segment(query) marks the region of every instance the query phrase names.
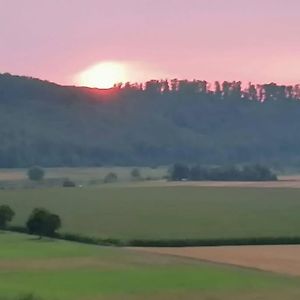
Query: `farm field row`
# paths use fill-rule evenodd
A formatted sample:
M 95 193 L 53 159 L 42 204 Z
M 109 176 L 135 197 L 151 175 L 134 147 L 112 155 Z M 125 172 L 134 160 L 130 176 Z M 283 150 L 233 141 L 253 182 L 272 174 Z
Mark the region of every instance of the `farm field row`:
M 278 299 L 297 300 L 300 294 L 299 278 L 295 278 L 238 268 L 201 262 L 184 258 L 155 254 L 138 252 L 122 248 L 106 248 L 53 240 L 41 240 L 25 235 L 6 233 L 0 233 L 0 293 L 2 298 L 11 299 L 21 294 L 33 293 L 45 300 L 128 299 L 197 299 L 201 300 L 214 299 L 218 300 L 233 299 L 263 299 Z
M 28 216 L 33 208 L 42 207 L 60 215 L 63 223 L 62 232 L 74 233 L 102 238 L 137 239 L 197 239 L 261 237 L 291 237 L 300 235 L 300 189 L 294 189 L 239 188 L 172 186 L 146 187 L 113 186 L 102 188 L 81 188 L 69 189 L 63 188 L 51 189 L 5 190 L 0 191 L 0 204 L 8 204 L 17 212 L 13 225 L 24 225 Z
M 178 257 L 190 258 L 199 260 L 251 268 L 255 269 L 300 277 L 300 245 L 277 245 L 275 246 L 236 246 L 214 247 L 194 247 L 172 248 L 131 248 L 137 251 L 141 251 L 149 253 L 172 255 Z

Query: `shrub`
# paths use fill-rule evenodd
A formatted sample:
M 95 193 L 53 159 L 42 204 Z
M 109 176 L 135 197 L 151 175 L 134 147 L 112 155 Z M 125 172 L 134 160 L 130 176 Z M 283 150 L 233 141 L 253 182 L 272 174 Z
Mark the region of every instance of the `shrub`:
M 45 174 L 45 172 L 41 167 L 35 166 L 33 167 L 32 167 L 27 171 L 27 175 L 30 180 L 35 181 L 40 181 L 44 178 Z

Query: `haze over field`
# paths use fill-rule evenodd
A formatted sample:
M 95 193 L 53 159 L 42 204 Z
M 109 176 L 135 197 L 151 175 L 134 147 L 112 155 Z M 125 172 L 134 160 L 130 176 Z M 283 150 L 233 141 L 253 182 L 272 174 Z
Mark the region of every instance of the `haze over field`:
M 115 81 L 144 81 L 150 79 L 170 78 L 204 79 L 209 81 L 220 80 L 237 80 L 257 82 L 268 82 L 273 81 L 285 84 L 296 84 L 300 78 L 299 41 L 300 20 L 299 16 L 300 4 L 299 0 L 254 0 L 250 1 L 230 0 L 184 0 L 159 1 L 145 0 L 110 1 L 98 0 L 47 1 L 31 0 L 24 1 L 14 0 L 1 0 L 0 21 L 0 36 L 1 42 L 0 71 L 46 79 L 63 84 L 78 84 L 102 87 L 109 87 Z M 82 77 L 82 72 L 91 68 L 92 72 Z M 107 70 L 107 62 L 112 63 Z

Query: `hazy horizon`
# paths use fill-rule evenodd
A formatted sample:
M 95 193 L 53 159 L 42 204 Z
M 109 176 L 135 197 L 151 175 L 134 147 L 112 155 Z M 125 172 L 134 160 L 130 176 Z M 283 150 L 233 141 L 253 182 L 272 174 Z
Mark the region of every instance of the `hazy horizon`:
M 299 84 L 300 72 L 300 63 L 299 56 L 300 42 L 299 38 L 300 24 L 299 14 L 300 2 L 291 0 L 282 1 L 254 0 L 250 2 L 231 0 L 227 2 L 215 0 L 211 1 L 179 0 L 164 1 L 155 5 L 150 0 L 104 1 L 90 0 L 84 1 L 74 0 L 70 6 L 69 1 L 56 0 L 48 1 L 28 0 L 22 3 L 16 0 L 0 0 L 2 5 L 0 35 L 1 41 L 0 72 L 32 76 L 67 85 L 77 84 L 78 74 L 92 66 L 109 62 L 127 69 L 118 70 L 120 76 L 116 78 L 112 67 L 108 71 L 112 73 L 110 81 L 124 78 L 130 81 L 143 81 L 154 78 L 171 78 L 204 79 L 211 82 L 215 80 L 237 80 L 257 82 L 278 82 L 284 84 Z M 100 73 L 96 71 L 93 76 Z

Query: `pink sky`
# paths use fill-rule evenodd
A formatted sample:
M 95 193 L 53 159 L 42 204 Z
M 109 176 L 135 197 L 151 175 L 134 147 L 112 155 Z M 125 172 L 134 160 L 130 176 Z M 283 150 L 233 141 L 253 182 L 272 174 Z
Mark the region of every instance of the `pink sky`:
M 6 72 L 42 78 L 64 84 L 74 84 L 74 75 L 91 65 L 104 61 L 119 61 L 130 62 L 144 66 L 142 81 L 148 75 L 150 80 L 155 71 L 169 77 L 206 79 L 210 81 L 217 80 L 238 80 L 260 82 L 300 83 L 300 0 L 294 0 L 137 0 L 0 0 L 0 73 Z

